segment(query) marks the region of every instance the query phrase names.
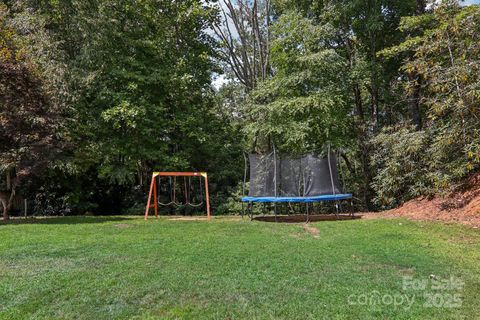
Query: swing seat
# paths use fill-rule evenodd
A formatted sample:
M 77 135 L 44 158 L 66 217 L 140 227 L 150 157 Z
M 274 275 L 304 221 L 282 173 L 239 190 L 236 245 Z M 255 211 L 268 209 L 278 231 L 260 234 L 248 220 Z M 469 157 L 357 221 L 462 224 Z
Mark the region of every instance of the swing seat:
M 324 195 L 305 197 L 254 197 L 248 196 L 240 198 L 242 202 L 268 203 L 309 203 L 327 201 L 332 201 L 343 200 L 352 198 L 352 194 L 328 194 Z

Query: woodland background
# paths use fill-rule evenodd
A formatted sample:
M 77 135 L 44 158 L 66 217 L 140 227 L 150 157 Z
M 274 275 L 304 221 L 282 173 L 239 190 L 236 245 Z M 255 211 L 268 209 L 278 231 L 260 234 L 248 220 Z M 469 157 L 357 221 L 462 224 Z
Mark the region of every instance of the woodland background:
M 394 207 L 412 198 L 446 193 L 478 169 L 480 161 L 480 6 L 462 6 L 457 1 L 395 0 L 191 0 L 177 1 L 155 0 L 3 0 L 0 4 L 0 165 L 4 215 L 15 214 L 14 201 L 19 195 L 28 199 L 32 212 L 43 215 L 102 214 L 141 213 L 144 208 L 150 175 L 153 170 L 200 170 L 209 172 L 213 211 L 218 214 L 237 214 L 244 169 L 244 152 L 269 152 L 274 144 L 280 152 L 292 154 L 322 153 L 328 143 L 342 153 L 342 176 L 347 190 L 355 194 L 359 209 L 376 210 Z

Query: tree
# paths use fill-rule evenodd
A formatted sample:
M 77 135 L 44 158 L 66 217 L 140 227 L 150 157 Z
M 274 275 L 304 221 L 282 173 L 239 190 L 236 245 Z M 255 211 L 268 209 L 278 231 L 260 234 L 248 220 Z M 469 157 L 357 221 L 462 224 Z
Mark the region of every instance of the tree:
M 396 76 L 401 59 L 397 57 L 386 59 L 378 56 L 378 52 L 401 41 L 402 34 L 397 28 L 401 17 L 416 12 L 416 1 L 394 1 L 390 0 L 374 1 L 345 1 L 341 0 L 313 1 L 298 0 L 300 1 L 275 1 L 274 11 L 280 16 L 274 22 L 273 27 L 292 11 L 300 12 L 301 16 L 310 20 L 310 24 L 325 30 L 329 30 L 329 36 L 317 39 L 324 50 L 335 54 L 337 61 L 342 61 L 342 68 L 337 68 L 334 62 L 330 71 L 336 70 L 337 74 L 335 90 L 321 96 L 338 99 L 330 101 L 338 105 L 337 121 L 333 121 L 334 116 L 311 114 L 311 119 L 316 119 L 324 125 L 323 130 L 341 124 L 342 130 L 332 130 L 328 140 L 342 141 L 351 150 L 350 156 L 360 161 L 361 174 L 357 178 L 361 187 L 357 193 L 363 197 L 367 206 L 372 208 L 373 191 L 370 186 L 374 175 L 370 163 L 370 156 L 375 146 L 371 144 L 371 139 L 382 127 L 391 121 L 391 111 L 398 102 L 391 87 Z M 318 76 L 317 90 L 321 91 L 326 70 L 311 68 L 311 80 Z M 309 97 L 309 92 L 297 90 L 296 92 L 286 92 L 286 96 Z M 276 120 L 279 126 L 283 121 L 295 120 L 295 116 L 285 114 L 284 118 Z M 330 57 L 317 55 L 318 63 L 331 63 Z M 317 134 L 317 140 L 313 145 L 320 145 L 326 141 L 325 135 Z M 306 27 L 304 32 L 300 31 L 302 37 L 309 38 L 312 29 Z M 302 109 L 302 103 L 293 103 L 289 110 Z M 277 78 L 277 69 L 272 57 L 273 78 Z M 296 70 L 292 67 L 283 74 L 295 75 Z M 308 120 L 309 108 L 303 108 L 304 118 Z M 276 93 L 271 94 L 268 101 L 272 106 Z M 299 62 L 291 60 L 284 64 L 294 66 Z M 302 122 L 305 127 L 315 127 L 315 125 Z M 283 83 L 279 82 L 276 86 L 283 89 Z M 272 34 L 271 43 L 275 42 L 275 35 Z M 259 117 L 250 117 L 255 122 Z M 285 90 L 289 87 L 286 81 Z M 347 123 L 350 128 L 344 128 Z M 303 82 L 297 78 L 299 84 Z M 342 119 L 342 115 L 349 120 Z M 309 68 L 304 65 L 305 71 Z M 331 88 L 327 84 L 326 89 Z M 294 21 L 289 24 L 295 25 Z
M 270 79 L 266 80 L 255 90 L 250 93 L 246 109 L 246 113 L 250 119 L 245 129 L 251 140 L 256 142 L 255 148 L 260 151 L 270 151 L 274 143 L 280 150 L 296 153 L 319 151 L 328 140 L 336 145 L 343 144 L 348 133 L 348 107 L 345 88 L 342 84 L 347 85 L 348 81 L 343 72 L 346 66 L 346 61 L 326 44 L 334 37 L 329 26 L 318 26 L 313 24 L 311 20 L 304 18 L 297 12 L 290 12 L 281 16 L 272 29 L 271 61 L 276 74 Z
M 381 53 L 387 56 L 397 56 L 413 52 L 404 62 L 400 70 L 405 75 L 416 73 L 422 80 L 419 100 L 426 113 L 426 126 L 431 142 L 427 151 L 430 158 L 428 164 L 432 185 L 440 189 L 447 187 L 477 167 L 480 162 L 479 108 L 480 98 L 478 94 L 480 60 L 478 55 L 480 51 L 478 31 L 480 20 L 480 10 L 479 6 L 460 7 L 458 1 L 444 1 L 434 8 L 433 12 L 420 16 L 405 17 L 402 21 L 401 28 L 408 36 L 402 43 Z M 403 78 L 404 91 L 407 96 L 418 90 L 418 81 L 407 76 Z
M 3 201 L 3 218 L 8 220 L 9 214 L 18 186 L 27 179 L 42 172 L 48 166 L 50 161 L 61 147 L 58 138 L 61 117 L 61 113 L 51 101 L 45 92 L 41 80 L 36 76 L 34 67 L 24 56 L 22 52 L 15 44 L 14 30 L 10 27 L 7 20 L 8 12 L 3 4 L 0 8 L 0 124 L 0 166 L 3 171 L 7 171 L 12 178 L 10 185 L 10 195 L 7 201 Z
M 65 67 L 56 92 L 64 88 L 65 95 L 55 96 L 68 107 L 68 139 L 71 146 L 63 166 L 78 183 L 93 187 L 92 191 L 73 198 L 89 197 L 84 202 L 118 203 L 115 209 L 122 209 L 122 204 L 133 198 L 135 202 L 143 203 L 143 195 L 137 190 L 146 187 L 151 170 L 207 170 L 215 167 L 220 172 L 232 164 L 224 159 L 232 153 L 241 156 L 237 149 L 227 150 L 236 135 L 212 106 L 216 104 L 211 86 L 212 73 L 218 69 L 213 58 L 214 41 L 209 32 L 217 12 L 210 1 L 193 0 L 178 2 L 149 0 L 134 4 L 127 0 L 93 1 L 39 1 L 17 0 L 14 9 L 15 26 L 22 30 L 22 38 L 46 74 L 51 74 L 54 65 Z M 54 58 L 45 59 L 35 48 L 43 47 L 44 34 L 49 34 L 60 53 Z M 231 169 L 224 181 L 231 183 Z M 54 185 L 68 184 L 65 180 Z
M 219 39 L 221 44 L 218 54 L 220 58 L 229 68 L 239 82 L 243 84 L 247 92 L 253 90 L 259 82 L 266 80 L 272 73 L 270 58 L 270 32 L 272 13 L 272 6 L 270 0 L 257 0 L 251 1 L 241 0 L 237 1 L 227 0 L 220 0 L 220 7 L 221 17 L 213 26 L 214 31 Z

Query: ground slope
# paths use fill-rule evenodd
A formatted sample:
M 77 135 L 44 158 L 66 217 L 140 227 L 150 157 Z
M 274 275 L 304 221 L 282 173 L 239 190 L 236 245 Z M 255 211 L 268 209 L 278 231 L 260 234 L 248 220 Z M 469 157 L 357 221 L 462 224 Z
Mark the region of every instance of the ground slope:
M 424 197 L 409 201 L 397 208 L 379 213 L 373 213 L 367 214 L 366 218 L 385 217 L 405 217 L 416 220 L 424 220 L 450 222 L 460 223 L 478 228 L 480 227 L 480 173 L 466 181 L 466 183 L 460 186 L 454 191 L 443 197 L 426 198 Z

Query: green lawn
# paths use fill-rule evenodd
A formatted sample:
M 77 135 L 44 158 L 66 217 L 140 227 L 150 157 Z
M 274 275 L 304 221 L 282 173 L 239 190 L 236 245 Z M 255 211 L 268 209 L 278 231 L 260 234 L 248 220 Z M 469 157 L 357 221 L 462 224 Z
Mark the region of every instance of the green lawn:
M 480 231 L 460 226 L 402 220 L 365 220 L 311 223 L 319 231 L 317 237 L 305 231 L 302 224 L 279 224 L 216 218 L 211 221 L 171 221 L 163 218 L 146 222 L 139 218 L 121 217 L 75 217 L 43 220 L 33 223 L 0 224 L 0 319 L 126 319 L 201 318 L 224 319 L 472 319 L 480 316 Z M 465 285 L 435 290 L 433 286 L 450 277 L 463 281 Z M 426 283 L 426 289 L 403 288 L 404 277 L 411 277 L 408 283 Z M 437 279 L 436 283 L 430 279 L 432 274 Z

